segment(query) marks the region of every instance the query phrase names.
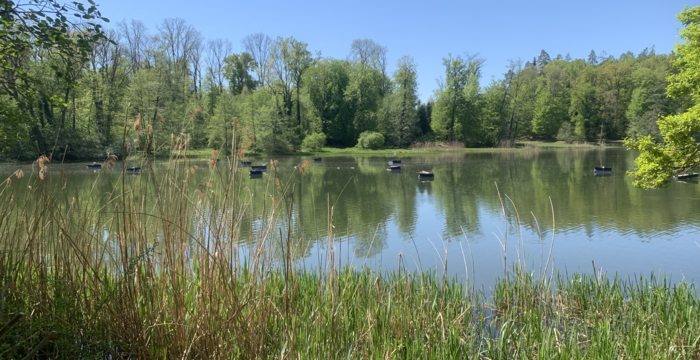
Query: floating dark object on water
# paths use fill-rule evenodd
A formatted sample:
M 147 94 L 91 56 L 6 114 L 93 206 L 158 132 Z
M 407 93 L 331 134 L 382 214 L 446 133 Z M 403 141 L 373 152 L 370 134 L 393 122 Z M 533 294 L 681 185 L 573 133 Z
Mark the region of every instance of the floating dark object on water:
M 684 179 L 676 179 L 676 182 L 680 183 L 691 184 L 698 184 L 698 178 L 686 178 Z
M 322 162 L 322 158 L 313 158 L 313 162 L 316 163 L 320 163 Z
M 612 168 L 600 167 L 594 167 L 594 173 L 610 173 L 612 172 Z
M 252 177 L 262 177 L 263 175 L 263 171 L 261 170 L 252 170 L 249 172 L 249 176 Z
M 388 170 L 386 171 L 395 172 L 401 171 L 401 167 L 400 166 L 392 165 L 394 166 L 390 166 L 386 169 Z
M 251 162 L 247 161 L 241 161 L 241 166 L 251 166 L 252 164 Z
M 100 164 L 98 164 L 94 162 L 91 164 L 87 164 L 87 168 L 90 169 L 101 169 L 102 165 Z
M 686 173 L 684 174 L 679 174 L 675 176 L 676 179 L 681 180 L 696 179 L 698 178 L 700 174 L 696 173 Z
M 266 165 L 263 165 L 259 166 L 252 166 L 251 169 L 253 171 L 258 171 L 263 172 L 261 171 L 266 171 L 267 169 Z
M 434 179 L 434 173 L 432 172 L 424 171 L 420 171 L 418 175 L 418 178 L 421 179 Z
M 401 164 L 401 161 L 399 160 L 392 160 L 387 163 L 390 165 L 396 165 Z
M 126 169 L 126 173 L 129 174 L 140 175 L 141 173 L 141 168 L 139 167 L 135 167 L 137 168 L 128 168 Z

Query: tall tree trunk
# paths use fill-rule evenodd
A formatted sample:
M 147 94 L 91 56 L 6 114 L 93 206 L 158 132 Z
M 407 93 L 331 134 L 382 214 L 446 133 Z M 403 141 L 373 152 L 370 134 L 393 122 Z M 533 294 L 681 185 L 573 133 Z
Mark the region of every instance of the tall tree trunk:
M 65 120 L 67 109 L 69 107 L 65 106 L 62 110 L 61 119 L 61 128 L 63 128 L 65 124 Z M 69 95 L 70 87 L 67 87 L 65 93 L 64 99 L 67 100 Z
M 72 126 L 74 133 L 76 129 L 76 112 L 75 95 L 75 91 L 73 94 L 73 99 L 72 104 L 73 102 L 72 120 Z
M 31 132 L 32 134 L 31 138 L 35 143 L 38 147 L 39 155 L 46 155 L 47 151 L 46 150 L 46 145 L 42 134 L 40 129 L 38 125 L 35 124 L 32 128 Z
M 455 122 L 456 106 L 456 102 L 457 98 L 456 95 L 452 95 L 454 96 L 453 101 L 451 114 L 450 123 L 450 132 L 449 139 L 450 141 L 454 140 L 454 126 Z
M 300 101 L 299 88 L 301 88 L 297 85 L 296 89 L 297 95 L 297 121 L 298 125 L 300 128 L 301 130 L 301 125 L 300 106 Z

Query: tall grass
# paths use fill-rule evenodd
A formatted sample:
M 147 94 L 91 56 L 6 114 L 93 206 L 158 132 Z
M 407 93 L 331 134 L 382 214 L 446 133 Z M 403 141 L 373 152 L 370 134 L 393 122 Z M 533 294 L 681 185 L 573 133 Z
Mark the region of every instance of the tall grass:
M 411 149 L 414 150 L 424 151 L 429 150 L 460 150 L 465 148 L 464 142 L 458 141 L 453 141 L 437 142 L 427 141 L 425 142 L 416 142 L 411 145 Z
M 368 267 L 341 266 L 332 221 L 327 228 L 325 252 L 316 269 L 305 269 L 296 262 L 298 248 L 291 222 L 294 188 L 277 181 L 272 162 L 268 196 L 262 200 L 249 194 L 238 180 L 237 161 L 210 162 L 210 169 L 198 169 L 177 155 L 163 169 L 144 161 L 141 178 L 122 174 L 118 185 L 112 193 L 100 194 L 94 189 L 87 198 L 68 189 L 69 178 L 42 161 L 40 172 L 45 179 L 27 173 L 32 191 L 15 191 L 20 181 L 5 181 L 0 197 L 0 358 L 166 359 L 175 358 L 293 358 L 297 359 L 340 358 L 348 359 L 383 358 L 571 359 L 652 358 L 697 359 L 700 355 L 700 319 L 697 292 L 692 284 L 671 285 L 664 279 L 624 279 L 582 274 L 563 276 L 545 266 L 539 275 L 527 270 L 519 249 L 517 261 L 504 266 L 504 274 L 488 297 L 463 279 L 446 276 L 446 256 L 442 268 L 409 272 L 400 256 L 398 269 L 381 273 Z M 240 227 L 251 220 L 251 206 L 265 206 L 265 220 L 244 244 Z M 208 171 L 208 180 L 197 184 L 191 175 L 197 171 Z M 505 254 L 509 243 L 505 237 L 501 243 Z

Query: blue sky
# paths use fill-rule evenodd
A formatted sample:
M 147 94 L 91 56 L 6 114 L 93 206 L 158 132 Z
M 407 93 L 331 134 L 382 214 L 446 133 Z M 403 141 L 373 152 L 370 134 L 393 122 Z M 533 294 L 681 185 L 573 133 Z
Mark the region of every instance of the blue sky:
M 388 48 L 389 71 L 394 71 L 396 60 L 405 55 L 412 56 L 418 66 L 419 96 L 422 101 L 427 100 L 436 88 L 436 80 L 445 73 L 440 60 L 448 54 L 479 53 L 486 61 L 481 84 L 487 85 L 493 76 L 500 77 L 509 59 L 530 60 L 544 49 L 554 58 L 558 53 L 586 59 L 591 49 L 617 56 L 629 50 L 636 54 L 646 47 L 655 46 L 658 54 L 672 51 L 680 24 L 674 16 L 686 6 L 697 6 L 699 1 L 674 0 L 542 1 L 412 1 L 357 0 L 340 2 L 299 0 L 293 1 L 268 0 L 264 1 L 96 0 L 103 15 L 109 18 L 114 27 L 119 20 L 140 19 L 155 33 L 157 24 L 166 18 L 184 18 L 208 39 L 221 38 L 231 40 L 235 52 L 241 52 L 240 40 L 248 34 L 262 32 L 274 38 L 292 36 L 307 43 L 312 53 L 320 50 L 325 57 L 346 58 L 354 38 L 369 38 Z

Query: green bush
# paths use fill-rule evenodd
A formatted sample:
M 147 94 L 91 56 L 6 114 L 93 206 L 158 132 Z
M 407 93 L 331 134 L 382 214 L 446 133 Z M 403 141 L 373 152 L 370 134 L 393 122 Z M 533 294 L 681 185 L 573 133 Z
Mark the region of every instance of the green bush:
M 384 136 L 377 132 L 367 131 L 362 133 L 361 133 L 357 143 L 357 147 L 363 149 L 372 149 L 376 150 L 383 146 L 385 142 Z
M 572 143 L 576 141 L 580 140 L 577 134 L 576 134 L 574 126 L 570 122 L 566 121 L 562 123 L 557 135 L 557 140 L 564 141 L 568 143 Z
M 302 150 L 307 151 L 317 151 L 321 150 L 326 143 L 326 135 L 322 133 L 314 133 L 314 134 L 306 136 L 302 143 Z

